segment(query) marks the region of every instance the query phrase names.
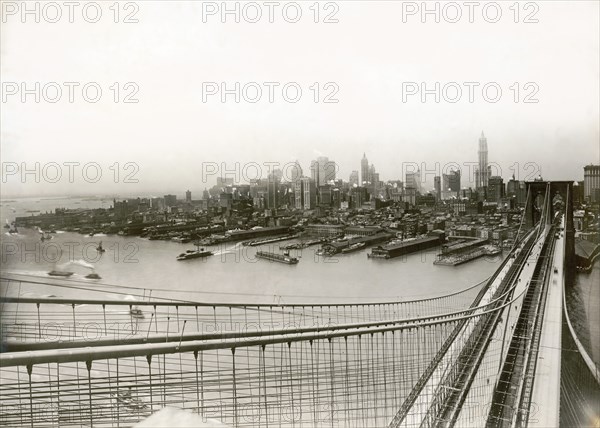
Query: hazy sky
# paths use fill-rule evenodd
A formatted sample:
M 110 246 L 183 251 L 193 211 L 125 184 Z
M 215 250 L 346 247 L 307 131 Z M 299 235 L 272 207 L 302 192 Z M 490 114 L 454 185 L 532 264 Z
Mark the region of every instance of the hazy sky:
M 502 16 L 496 24 L 485 21 L 495 17 L 492 8 L 482 15 L 483 1 L 469 22 L 468 9 L 459 1 L 463 15 L 457 24 L 432 16 L 404 15 L 412 6 L 411 2 L 339 1 L 333 5 L 319 4 L 321 22 L 337 6 L 336 23 L 315 23 L 311 2 L 300 2 L 302 16 L 298 23 L 285 22 L 281 5 L 275 9 L 273 24 L 268 22 L 268 7 L 257 1 L 264 15 L 259 23 L 248 23 L 256 11 L 248 6 L 237 24 L 231 15 L 224 24 L 219 14 L 203 17 L 202 8 L 210 8 L 209 2 L 150 2 L 137 2 L 136 23 L 114 23 L 110 2 L 101 2 L 102 17 L 96 24 L 84 21 L 81 9 L 75 10 L 73 23 L 69 23 L 66 7 L 59 23 L 45 22 L 56 14 L 49 8 L 41 12 L 40 24 L 31 16 L 12 15 L 4 1 L 0 51 L 3 97 L 1 107 L 1 155 L 5 174 L 16 163 L 33 169 L 34 163 L 95 162 L 102 168 L 102 178 L 94 184 L 83 179 L 80 166 L 74 168 L 73 184 L 66 181 L 67 167 L 62 167 L 63 178 L 55 184 L 34 176 L 4 175 L 3 195 L 80 193 L 99 194 L 107 192 L 125 195 L 195 191 L 214 185 L 214 176 L 203 183 L 202 170 L 215 163 L 241 172 L 245 163 L 299 161 L 308 176 L 310 161 L 322 154 L 339 164 L 339 176 L 346 180 L 352 170 L 359 170 L 363 151 L 384 180 L 402 178 L 403 163 L 417 163 L 434 172 L 436 164 L 477 162 L 478 137 L 483 129 L 488 139 L 489 160 L 501 166 L 505 180 L 512 176 L 511 165 L 522 179 L 533 173 L 535 163 L 545 179 L 583 179 L 583 164 L 599 163 L 599 1 L 545 1 L 532 3 L 540 10 L 521 2 L 517 24 L 510 2 L 500 2 Z M 255 81 L 263 88 L 262 98 L 255 104 L 229 96 L 223 104 L 219 94 L 203 99 L 203 82 L 225 82 L 229 88 Z M 455 81 L 463 90 L 462 98 L 455 104 L 429 95 L 423 104 L 419 95 L 402 97 L 406 82 L 426 83 L 429 89 Z M 24 81 L 28 88 L 57 81 L 64 93 L 56 104 L 46 101 L 56 95 L 51 84 L 38 103 L 31 94 L 22 103 L 19 85 Z M 103 95 L 96 104 L 83 100 L 81 86 L 96 81 Z M 283 99 L 281 87 L 294 81 L 303 91 L 296 104 Z M 483 99 L 481 87 L 491 81 L 503 91 L 496 104 Z M 124 183 L 125 162 L 134 162 L 140 169 L 133 175 L 139 183 Z M 323 87 L 329 81 L 338 86 L 337 103 L 322 102 L 333 86 Z M 126 82 L 137 84 L 136 103 L 124 103 L 122 98 L 131 91 Z M 78 82 L 73 103 L 69 103 L 66 82 Z M 264 82 L 279 82 L 271 104 Z M 478 82 L 472 104 L 464 82 Z M 525 103 L 523 98 L 537 88 L 538 103 Z M 119 21 L 135 9 L 121 2 Z M 319 102 L 314 103 L 313 83 L 319 82 Z M 118 161 L 121 173 L 115 182 L 114 170 L 108 168 Z M 113 83 L 119 82 L 119 102 L 114 102 Z M 513 102 L 515 81 L 519 88 L 519 102 Z M 446 17 L 452 20 L 456 11 L 446 6 Z M 522 23 L 531 12 L 538 23 Z M 295 10 L 290 6 L 285 17 L 293 19 Z M 49 166 L 46 175 L 55 177 Z

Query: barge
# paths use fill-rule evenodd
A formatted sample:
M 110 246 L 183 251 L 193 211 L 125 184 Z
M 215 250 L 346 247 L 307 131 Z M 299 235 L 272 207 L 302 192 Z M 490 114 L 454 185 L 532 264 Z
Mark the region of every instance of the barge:
M 257 251 L 256 257 L 268 260 L 282 263 L 287 264 L 297 264 L 299 261 L 299 259 L 295 257 L 291 257 L 288 252 L 284 252 L 284 254 L 281 254 L 263 251 Z

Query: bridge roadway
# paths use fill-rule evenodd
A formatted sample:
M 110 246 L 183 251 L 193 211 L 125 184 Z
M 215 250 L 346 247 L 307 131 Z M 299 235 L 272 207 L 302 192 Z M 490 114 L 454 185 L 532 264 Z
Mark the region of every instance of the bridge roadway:
M 508 348 L 492 398 L 492 404 L 487 421 L 487 426 L 494 426 L 505 427 L 526 425 L 530 406 L 531 388 L 534 378 L 536 359 L 539 347 L 539 334 L 541 330 L 546 301 L 548 276 L 551 272 L 552 254 L 554 247 L 553 229 L 548 227 L 544 241 L 540 242 L 541 250 L 531 278 L 522 299 L 522 303 L 512 336 L 509 341 Z
M 565 268 L 564 264 L 565 254 L 564 219 L 563 219 L 556 238 L 552 263 L 552 271 L 550 278 L 539 346 L 539 350 L 531 400 L 532 407 L 530 413 L 527 426 L 543 428 L 553 426 L 558 426 L 560 403 L 561 344 L 562 330 L 563 296 L 565 281 Z

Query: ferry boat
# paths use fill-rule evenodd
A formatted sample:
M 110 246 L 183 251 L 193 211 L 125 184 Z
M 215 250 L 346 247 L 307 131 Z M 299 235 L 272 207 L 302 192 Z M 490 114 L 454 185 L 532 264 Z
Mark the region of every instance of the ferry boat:
M 345 254 L 360 250 L 360 249 L 364 248 L 366 244 L 364 243 L 355 243 L 346 248 L 342 249 L 341 252 Z
M 257 251 L 256 256 L 258 258 L 262 258 L 267 260 L 274 261 L 287 264 L 296 264 L 300 261 L 298 258 L 290 256 L 288 251 L 284 252 L 283 254 L 279 254 L 270 252 L 262 251 Z
M 175 258 L 179 261 L 180 261 L 197 258 L 207 257 L 212 255 L 214 254 L 210 251 L 206 250 L 203 248 L 199 248 L 196 250 L 188 250 L 184 253 L 182 253 L 178 256 Z

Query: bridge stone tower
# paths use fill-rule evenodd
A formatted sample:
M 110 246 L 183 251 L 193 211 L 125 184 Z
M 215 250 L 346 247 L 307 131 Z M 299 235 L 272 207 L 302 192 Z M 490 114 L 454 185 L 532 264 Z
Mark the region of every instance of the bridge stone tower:
M 573 220 L 573 181 L 532 181 L 526 183 L 528 195 L 525 213 L 525 223 L 527 227 L 533 227 L 539 220 L 544 206 L 551 208 L 552 215 L 547 217 L 546 221 L 550 224 L 554 216 L 554 207 L 552 203 L 561 198 L 564 205 L 565 215 L 565 236 L 566 252 L 565 256 L 566 270 L 569 274 L 573 273 L 574 267 L 574 257 L 575 253 L 574 246 L 574 240 L 575 232 Z

